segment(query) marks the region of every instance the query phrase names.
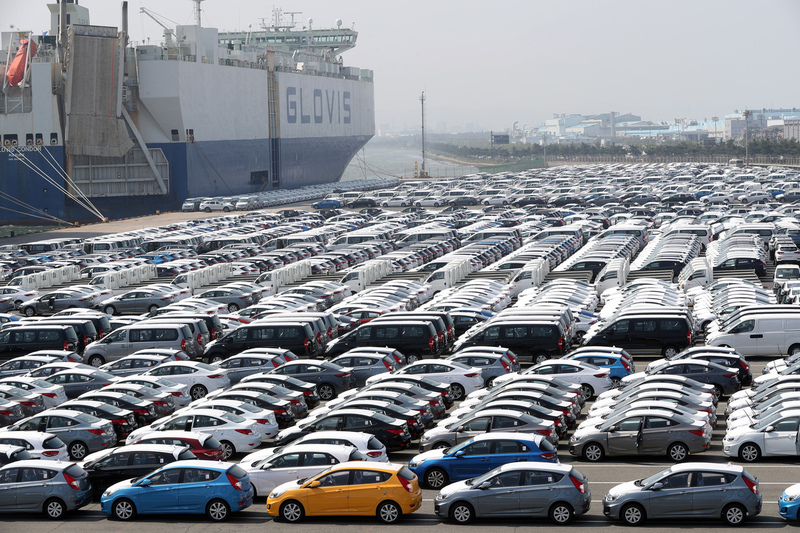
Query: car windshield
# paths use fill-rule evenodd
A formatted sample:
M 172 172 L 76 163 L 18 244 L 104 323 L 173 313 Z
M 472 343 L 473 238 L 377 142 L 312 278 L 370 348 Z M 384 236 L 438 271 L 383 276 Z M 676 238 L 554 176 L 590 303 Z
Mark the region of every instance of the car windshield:
M 231 413 L 226 413 L 221 415 L 220 416 L 220 417 L 231 422 L 238 423 L 242 423 L 246 421 L 246 419 L 245 418 L 235 414 Z
M 671 468 L 667 468 L 648 477 L 637 480 L 634 483 L 635 485 L 640 487 L 649 485 L 657 481 L 665 476 L 671 472 Z
M 775 414 L 775 415 L 767 417 L 762 420 L 758 422 L 752 427 L 756 430 L 761 430 L 769 426 L 774 424 L 780 417 L 780 413 Z
M 669 365 L 669 361 L 664 361 L 659 363 L 655 363 L 645 369 L 645 374 L 651 375 L 652 374 L 657 374 Z

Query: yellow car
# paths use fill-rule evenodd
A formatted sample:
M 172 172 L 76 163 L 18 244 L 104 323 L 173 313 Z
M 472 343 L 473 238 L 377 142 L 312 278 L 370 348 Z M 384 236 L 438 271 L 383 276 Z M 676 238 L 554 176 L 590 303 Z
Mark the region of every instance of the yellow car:
M 376 516 L 385 523 L 394 523 L 404 514 L 414 512 L 420 507 L 422 495 L 417 476 L 405 466 L 398 464 L 357 461 L 341 463 L 307 478 L 288 482 L 278 486 L 268 495 L 267 508 L 270 515 L 288 522 L 298 522 L 306 516 L 330 516 L 335 515 Z

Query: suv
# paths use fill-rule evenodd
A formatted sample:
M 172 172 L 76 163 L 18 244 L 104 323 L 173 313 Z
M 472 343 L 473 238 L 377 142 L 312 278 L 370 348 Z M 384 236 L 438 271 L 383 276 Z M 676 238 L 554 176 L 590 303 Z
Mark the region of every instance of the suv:
M 256 322 L 244 325 L 209 343 L 203 358 L 206 362 L 213 362 L 220 361 L 251 348 L 283 348 L 298 354 L 303 354 L 308 357 L 315 357 L 319 352 L 312 327 L 308 322 L 287 321 L 276 321 L 260 323 Z
M 363 346 L 389 346 L 398 350 L 405 354 L 409 363 L 416 361 L 421 358 L 437 358 L 441 351 L 438 341 L 438 333 L 431 320 L 406 320 L 398 319 L 377 322 L 373 321 L 364 325 L 328 344 L 325 357 L 332 357 L 346 352 L 351 349 Z
M 624 349 L 633 355 L 645 353 L 659 353 L 663 356 L 668 358 L 692 345 L 692 327 L 685 315 L 669 315 L 645 314 L 627 316 L 612 321 L 594 334 L 588 334 L 584 341 L 585 346 L 615 346 Z
M 495 320 L 486 323 L 484 327 L 465 339 L 458 342 L 455 347 L 456 351 L 466 347 L 475 346 L 502 346 L 511 350 L 520 357 L 536 363 L 549 359 L 559 357 L 565 354 L 569 346 L 568 341 L 568 333 L 564 329 L 561 322 L 553 320 L 539 320 L 532 317 L 523 319 L 509 319 L 499 323 Z
M 66 325 L 47 325 L 38 323 L 6 329 L 0 332 L 0 359 L 4 360 L 27 354 L 39 350 L 53 350 L 76 351 L 79 344 L 79 338 L 73 327 Z

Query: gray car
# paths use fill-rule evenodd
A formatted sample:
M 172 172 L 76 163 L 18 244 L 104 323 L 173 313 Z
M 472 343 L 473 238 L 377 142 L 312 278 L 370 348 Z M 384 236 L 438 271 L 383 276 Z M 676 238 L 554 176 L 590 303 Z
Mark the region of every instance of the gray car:
M 484 353 L 476 352 L 470 353 L 459 353 L 449 356 L 448 360 L 454 361 L 470 367 L 475 367 L 481 369 L 481 376 L 487 386 L 491 386 L 495 378 L 513 371 L 513 365 L 505 354 L 501 354 L 488 352 Z
M 175 408 L 178 409 L 188 406 L 192 399 L 190 393 L 190 388 L 188 385 L 179 383 L 164 377 L 141 375 L 134 375 L 123 377 L 117 380 L 115 384 L 122 385 L 126 384 L 141 385 L 153 389 L 157 391 L 171 394 Z
M 105 313 L 109 315 L 115 315 L 123 313 L 137 313 L 152 312 L 159 308 L 166 306 L 174 302 L 174 296 L 163 292 L 142 288 L 129 291 L 106 300 L 102 302 L 102 308 Z
M 65 290 L 52 292 L 27 301 L 22 304 L 20 308 L 21 312 L 26 316 L 44 315 L 51 314 L 70 308 L 92 308 L 94 304 L 92 297 L 82 293 Z
M 390 355 L 380 354 L 363 354 L 349 355 L 346 353 L 330 360 L 330 362 L 345 367 L 352 368 L 352 373 L 355 379 L 354 386 L 361 387 L 365 385 L 368 378 L 375 375 L 393 371 L 400 368 L 396 361 Z
M 0 378 L 2 378 L 26 374 L 39 367 L 46 364 L 61 361 L 56 356 L 48 355 L 32 355 L 32 354 L 14 358 L 0 365 Z
M 699 518 L 722 519 L 728 526 L 739 526 L 748 518 L 759 514 L 762 506 L 762 497 L 758 487 L 758 480 L 740 466 L 708 463 L 686 463 L 672 466 L 646 478 L 621 484 L 612 488 L 603 499 L 604 515 L 613 519 L 619 519 L 630 525 L 640 525 L 647 519 Z
M 268 372 L 276 374 L 289 376 L 316 385 L 320 399 L 326 401 L 334 398 L 339 394 L 353 387 L 356 379 L 352 374 L 350 368 L 343 367 L 331 362 L 306 359 L 299 359 L 287 363 Z
M 481 476 L 449 485 L 440 490 L 434 500 L 434 510 L 437 515 L 465 525 L 476 517 L 500 517 L 504 516 L 547 517 L 555 524 L 562 525 L 569 523 L 575 515 L 585 514 L 590 509 L 591 495 L 586 477 L 570 465 L 541 463 L 517 462 L 503 465 Z
M 24 460 L 15 462 L 0 468 L 0 513 L 11 512 L 17 513 L 21 511 L 42 512 L 50 519 L 62 519 L 67 511 L 76 510 L 92 502 L 92 488 L 86 472 L 80 467 L 69 462 L 57 461 Z
M 210 365 L 225 369 L 232 385 L 238 383 L 245 377 L 266 371 L 279 366 L 287 362 L 280 355 L 274 354 L 248 354 L 242 353 L 221 361 L 214 362 Z
M 98 370 L 109 373 L 115 376 L 127 376 L 139 374 L 156 366 L 162 363 L 176 359 L 166 355 L 141 355 L 133 354 L 115 361 L 101 365 Z
M 40 394 L 34 393 L 6 383 L 0 384 L 0 400 L 14 401 L 19 403 L 25 417 L 40 413 L 45 409 L 44 401 Z
M 71 459 L 81 461 L 87 454 L 114 446 L 118 442 L 112 423 L 87 414 L 63 409 L 52 409 L 19 422 L 8 429 L 23 431 L 35 431 L 51 433 L 57 436 L 67 445 L 67 449 Z
M 623 383 L 638 381 L 646 375 L 650 376 L 664 374 L 682 376 L 693 379 L 701 383 L 712 385 L 715 395 L 718 399 L 725 395 L 733 394 L 741 388 L 738 369 L 725 367 L 712 362 L 700 359 L 682 359 L 680 360 L 666 360 L 658 364 L 648 366 L 647 370 L 641 374 L 632 374 L 622 379 Z
M 115 376 L 95 369 L 85 369 L 79 368 L 61 371 L 51 375 L 43 380 L 49 383 L 63 386 L 67 398 L 72 399 L 76 398 L 82 394 L 100 389 L 109 385 L 113 382 Z
M 708 422 L 693 420 L 670 411 L 662 410 L 634 409 L 608 420 L 592 419 L 580 425 L 570 439 L 569 446 L 570 453 L 591 462 L 601 461 L 606 455 L 666 455 L 672 460 L 678 462 L 685 460 L 689 454 L 707 451 L 712 435 L 712 429 Z
M 254 302 L 250 294 L 238 289 L 223 287 L 206 291 L 198 295 L 197 298 L 206 299 L 211 300 L 226 305 L 229 312 L 235 312 L 242 308 L 252 305 Z

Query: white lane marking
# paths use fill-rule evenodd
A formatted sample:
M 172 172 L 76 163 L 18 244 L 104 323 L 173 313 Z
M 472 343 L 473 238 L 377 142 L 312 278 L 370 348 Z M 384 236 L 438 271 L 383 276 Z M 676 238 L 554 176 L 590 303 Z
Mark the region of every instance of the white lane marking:
M 630 480 L 624 481 L 593 481 L 589 480 L 589 485 L 608 484 L 620 484 L 630 482 Z M 759 482 L 759 485 L 785 485 L 793 482 Z

